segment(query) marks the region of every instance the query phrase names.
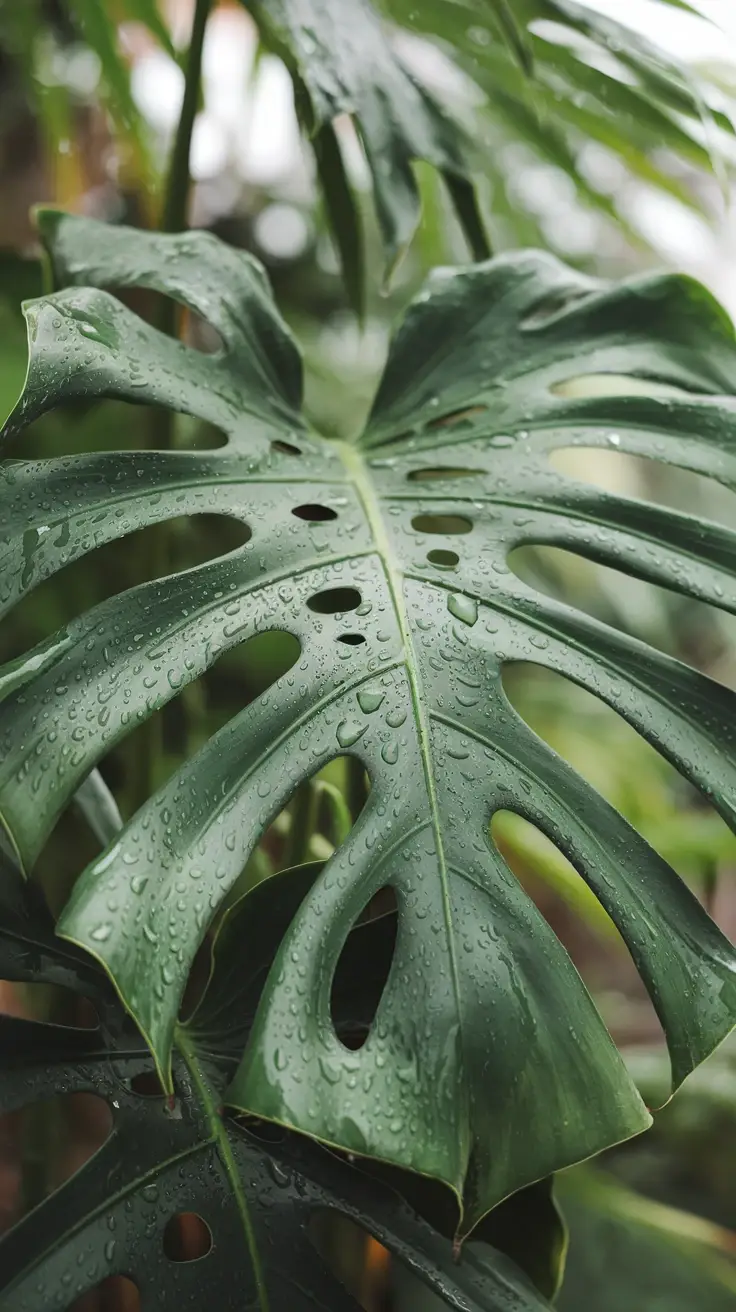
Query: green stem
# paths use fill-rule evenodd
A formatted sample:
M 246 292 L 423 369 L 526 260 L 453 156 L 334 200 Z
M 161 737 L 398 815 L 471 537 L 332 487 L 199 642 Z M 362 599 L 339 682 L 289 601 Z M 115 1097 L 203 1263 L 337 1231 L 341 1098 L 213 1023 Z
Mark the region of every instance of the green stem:
M 193 22 L 190 44 L 186 60 L 185 88 L 180 117 L 170 160 L 160 227 L 164 232 L 179 232 L 185 230 L 187 223 L 187 211 L 191 178 L 189 169 L 192 132 L 199 99 L 203 44 L 206 26 L 213 0 L 197 0 Z
M 252 1266 L 260 1312 L 268 1312 L 268 1297 L 264 1274 L 243 1185 L 228 1134 L 228 1130 L 209 1084 L 200 1066 L 198 1055 L 184 1026 L 179 1026 L 177 1030 L 176 1043 L 190 1073 L 193 1085 L 201 1101 L 217 1151 L 228 1179 L 239 1213 Z
M 365 766 L 356 756 L 348 755 L 346 763 L 346 795 L 348 805 L 353 821 L 358 818 L 367 800 L 368 792 Z
M 314 825 L 315 799 L 314 788 L 310 780 L 298 789 L 290 808 L 290 824 L 284 848 L 283 865 L 287 868 L 300 864 L 308 858 L 310 841 Z
M 170 159 L 160 225 L 161 231 L 175 233 L 186 229 L 191 180 L 190 163 L 192 132 L 199 102 L 204 35 L 213 0 L 196 0 L 190 42 L 185 64 L 185 85 L 181 111 Z M 133 801 L 136 809 L 146 801 L 156 789 L 161 776 L 165 747 L 165 709 L 149 719 L 142 750 L 142 756 L 133 785 Z M 168 450 L 172 445 L 175 418 L 170 410 L 151 412 L 148 428 L 148 448 L 154 450 Z M 153 559 L 143 563 L 149 570 L 152 562 L 156 577 L 163 577 L 169 570 L 169 543 L 165 524 L 160 524 L 156 532 Z M 162 304 L 157 326 L 165 335 L 178 336 L 179 307 L 172 298 L 166 297 Z

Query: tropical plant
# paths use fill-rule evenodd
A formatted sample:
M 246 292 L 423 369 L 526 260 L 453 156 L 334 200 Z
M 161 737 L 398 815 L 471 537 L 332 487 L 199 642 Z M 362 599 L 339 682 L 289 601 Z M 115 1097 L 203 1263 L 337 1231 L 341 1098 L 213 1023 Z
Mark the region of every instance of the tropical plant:
M 434 272 L 397 327 L 368 420 L 349 442 L 320 436 L 303 413 L 301 356 L 256 261 L 201 232 L 183 232 L 191 135 L 207 4 L 199 4 L 165 210 L 168 233 L 143 232 L 42 209 L 37 220 L 55 290 L 28 303 L 29 376 L 2 434 L 10 452 L 0 482 L 0 605 L 7 614 L 39 583 L 109 542 L 140 569 L 138 580 L 0 668 L 1 976 L 64 986 L 91 999 L 100 1023 L 89 1031 L 6 1017 L 0 1029 L 2 1107 L 18 1107 L 63 1091 L 97 1091 L 114 1107 L 114 1131 L 98 1155 L 4 1239 L 0 1308 L 60 1308 L 113 1273 L 136 1279 L 146 1308 L 216 1295 L 223 1306 L 355 1307 L 317 1257 L 311 1217 L 324 1213 L 357 1221 L 454 1307 L 542 1308 L 558 1287 L 564 1244 L 547 1177 L 645 1129 L 652 1118 L 566 952 L 516 880 L 494 840 L 493 819 L 510 812 L 534 824 L 572 863 L 625 940 L 666 1032 L 673 1090 L 736 1024 L 736 952 L 665 860 L 522 720 L 503 689 L 506 666 L 530 661 L 564 676 L 610 705 L 734 823 L 731 691 L 703 674 L 524 582 L 508 563 L 516 547 L 548 544 L 733 612 L 734 534 L 716 523 L 596 489 L 556 470 L 558 451 L 612 450 L 699 473 L 733 489 L 735 330 L 715 301 L 691 279 L 648 274 L 612 286 L 533 251 Z M 376 199 L 390 262 L 412 233 L 416 197 L 407 181 L 421 123 L 411 108 L 394 118 L 396 88 L 382 56 L 341 65 L 327 3 L 293 4 L 270 5 L 264 30 L 302 80 L 320 138 L 337 111 L 354 108 L 376 176 Z M 187 690 L 226 653 L 272 634 L 291 636 L 289 668 L 167 775 L 162 731 L 174 701 L 196 720 Z M 24 460 L 20 435 L 50 409 L 104 396 L 136 405 L 132 449 Z M 55 927 L 28 877 L 70 801 L 76 800 L 103 848 L 81 873 Z M 237 527 L 213 558 L 178 569 L 171 521 L 215 515 Z M 201 1215 L 213 1246 L 206 1262 L 171 1268 L 160 1240 L 168 1219 L 183 1212 Z M 124 824 L 103 780 L 107 758 L 129 736 L 137 802 Z M 479 231 L 464 172 L 438 156 L 472 232 Z M 194 448 L 176 440 L 174 413 L 206 424 L 210 441 Z M 220 344 L 211 354 L 196 349 L 184 329 L 204 319 Z M 141 291 L 163 298 L 146 321 L 131 306 Z M 388 172 L 372 136 L 382 128 L 394 146 Z M 153 549 L 143 562 L 131 534 L 153 529 Z M 274 824 L 287 831 L 273 875 Z

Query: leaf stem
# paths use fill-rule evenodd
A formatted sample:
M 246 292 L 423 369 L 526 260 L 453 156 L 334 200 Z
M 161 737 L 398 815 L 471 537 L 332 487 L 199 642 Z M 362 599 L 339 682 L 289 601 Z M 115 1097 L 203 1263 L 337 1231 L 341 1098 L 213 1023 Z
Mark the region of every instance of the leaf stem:
M 353 755 L 348 755 L 346 762 L 346 798 L 353 822 L 357 819 L 366 803 L 368 795 L 365 766 L 361 760 Z
M 203 1107 L 217 1151 L 230 1184 L 239 1212 L 254 1276 L 259 1308 L 264 1312 L 268 1312 L 269 1304 L 266 1283 L 244 1189 L 229 1137 L 227 1128 L 210 1086 L 201 1068 L 197 1052 L 185 1027 L 180 1025 L 177 1029 L 176 1044 L 184 1060 Z
M 164 232 L 179 232 L 186 229 L 188 203 L 191 179 L 190 172 L 190 155 L 192 134 L 199 98 L 203 47 L 206 25 L 212 6 L 212 0 L 196 0 L 190 43 L 185 64 L 185 86 L 180 117 L 170 159 L 160 226 Z
M 300 864 L 308 858 L 310 841 L 315 819 L 315 796 L 312 781 L 308 780 L 296 792 L 290 810 L 290 824 L 285 844 L 283 862 L 285 869 Z
M 180 115 L 169 163 L 159 229 L 165 232 L 176 233 L 186 229 L 191 180 L 190 161 L 192 134 L 199 100 L 203 49 L 206 26 L 214 0 L 196 0 L 189 46 L 185 61 L 185 85 Z M 165 751 L 165 707 L 148 721 L 137 778 L 133 785 L 134 809 L 141 807 L 156 789 L 161 773 L 161 765 Z M 168 450 L 172 444 L 174 429 L 174 414 L 169 410 L 152 410 L 148 427 L 148 448 L 154 450 Z M 169 540 L 166 523 L 157 527 L 153 552 L 153 565 L 156 577 L 163 577 L 169 570 Z M 172 298 L 164 297 L 156 326 L 168 336 L 177 336 L 180 328 L 180 308 Z

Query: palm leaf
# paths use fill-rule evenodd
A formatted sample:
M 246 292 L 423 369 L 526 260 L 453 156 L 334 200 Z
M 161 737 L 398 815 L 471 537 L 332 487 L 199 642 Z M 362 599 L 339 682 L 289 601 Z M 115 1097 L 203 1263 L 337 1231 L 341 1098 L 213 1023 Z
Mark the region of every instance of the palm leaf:
M 669 151 L 700 169 L 722 171 L 718 135 L 734 133 L 728 117 L 710 110 L 696 76 L 634 30 L 575 0 L 514 0 L 513 11 L 518 29 L 524 33 L 532 64 L 531 75 L 520 65 L 498 28 L 493 4 L 448 0 L 430 0 L 420 7 L 405 0 L 384 0 L 387 13 L 397 22 L 440 42 L 489 98 L 480 119 L 491 139 L 486 155 L 493 153 L 499 127 L 505 137 L 510 114 L 514 124 L 514 140 L 528 145 L 538 156 L 566 172 L 584 202 L 608 214 L 611 201 L 591 190 L 581 192 L 578 168 L 566 166 L 555 143 L 562 135 L 573 162 L 583 141 L 598 142 L 620 158 L 631 175 L 698 208 L 703 208 L 697 189 L 687 185 L 660 165 L 662 151 Z M 541 20 L 555 23 L 559 39 L 552 40 L 550 31 L 538 28 Z M 661 0 L 663 23 L 669 3 L 687 9 L 676 0 Z
M 102 962 L 146 1038 L 168 1085 L 178 1009 L 192 961 L 209 923 L 269 823 L 308 777 L 344 751 L 362 761 L 373 783 L 367 808 L 300 908 L 272 968 L 228 1102 L 322 1140 L 445 1181 L 463 1203 L 462 1234 L 510 1192 L 645 1128 L 650 1118 L 571 962 L 488 838 L 493 812 L 511 809 L 541 829 L 576 866 L 626 940 L 667 1033 L 675 1087 L 732 1027 L 736 1018 L 736 954 L 674 872 L 615 811 L 528 729 L 506 700 L 500 676 L 506 661 L 532 661 L 559 672 L 611 705 L 734 822 L 733 693 L 692 669 L 522 584 L 505 562 L 516 545 L 554 544 L 732 612 L 735 536 L 725 527 L 597 490 L 552 471 L 548 455 L 558 447 L 603 447 L 663 461 L 734 486 L 734 330 L 705 290 L 686 278 L 648 276 L 613 286 L 577 275 L 547 256 L 530 252 L 432 276 L 399 327 L 366 429 L 353 443 L 324 441 L 300 417 L 300 360 L 256 263 L 202 234 L 154 237 L 47 212 L 40 223 L 58 279 L 70 288 L 26 306 L 32 352 L 25 392 L 5 431 L 10 439 L 47 408 L 78 396 L 109 395 L 182 409 L 221 428 L 228 443 L 210 452 L 120 452 L 4 466 L 2 597 L 7 610 L 36 583 L 103 542 L 180 514 L 227 513 L 250 526 L 251 543 L 203 566 L 142 585 L 97 607 L 0 672 L 0 809 L 9 838 L 28 871 L 74 791 L 113 745 L 234 645 L 271 628 L 295 634 L 303 651 L 291 674 L 225 726 L 138 812 L 78 881 L 60 930 Z M 329 1019 L 330 982 L 349 930 L 375 891 L 390 884 L 400 905 L 397 948 L 372 1030 L 360 1052 L 345 1052 Z M 163 336 L 94 284 L 150 286 L 190 305 L 222 334 L 223 351 L 208 357 Z M 586 373 L 633 376 L 609 395 L 568 396 L 567 380 Z M 315 523 L 292 512 L 308 503 L 322 507 Z
M 70 15 L 75 19 L 82 37 L 99 58 L 102 76 L 103 97 L 120 138 L 127 143 L 133 154 L 139 176 L 149 188 L 153 185 L 155 174 L 146 125 L 132 95 L 129 68 L 118 47 L 116 26 L 111 21 L 101 0 L 68 0 Z

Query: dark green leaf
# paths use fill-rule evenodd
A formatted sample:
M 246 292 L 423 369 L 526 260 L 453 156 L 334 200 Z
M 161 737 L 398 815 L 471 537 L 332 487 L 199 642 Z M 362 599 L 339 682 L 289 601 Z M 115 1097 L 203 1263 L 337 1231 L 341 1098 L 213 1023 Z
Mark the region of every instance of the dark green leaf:
M 141 1094 L 137 1080 L 150 1069 L 150 1057 L 101 970 L 84 955 L 59 940 L 41 906 L 13 906 L 4 885 L 0 890 L 0 977 L 62 985 L 91 998 L 99 1015 L 98 1029 L 77 1029 L 0 1016 L 0 1113 L 73 1092 L 94 1093 L 109 1102 L 114 1128 L 104 1145 L 75 1175 L 0 1240 L 0 1308 L 5 1312 L 44 1312 L 63 1307 L 111 1274 L 128 1273 L 141 1290 L 141 1308 L 165 1312 L 187 1305 L 293 1312 L 330 1308 L 330 1312 L 357 1312 L 358 1306 L 324 1264 L 308 1236 L 310 1221 L 325 1210 L 361 1225 L 450 1306 L 470 1312 L 542 1312 L 548 1305 L 506 1257 L 489 1249 L 469 1255 L 460 1267 L 452 1260 L 452 1242 L 434 1233 L 386 1188 L 306 1140 L 288 1138 L 270 1145 L 222 1113 L 221 1100 L 228 1067 L 216 1035 L 220 1021 L 230 1037 L 229 1061 L 240 1034 L 235 1013 L 220 1010 L 227 990 L 219 990 L 218 1005 L 202 1004 L 197 1027 L 177 1027 L 173 1100 Z M 168 1220 L 180 1212 L 199 1214 L 212 1232 L 213 1249 L 198 1261 L 171 1262 L 164 1252 L 163 1236 Z M 238 942 L 222 939 L 212 988 L 221 969 L 232 984 L 231 1003 L 256 985 L 268 948 L 251 961 Z M 256 944 L 270 941 L 270 899 L 259 898 L 242 918 Z M 215 1025 L 210 1033 L 204 1024 L 205 1013 Z
M 306 88 L 309 101 L 309 126 L 314 133 L 342 113 L 354 116 L 372 175 L 375 202 L 384 242 L 390 274 L 414 234 L 419 218 L 419 194 L 411 163 L 420 158 L 470 185 L 470 145 L 459 128 L 403 64 L 391 45 L 381 20 L 368 0 L 353 0 L 349 6 L 338 0 L 273 0 L 266 4 L 251 0 L 247 3 L 266 39 L 286 60 Z M 327 205 L 331 211 L 344 210 L 343 183 L 339 182 Z M 327 181 L 333 190 L 336 184 L 334 177 Z M 465 208 L 458 217 L 464 222 Z
M 157 333 L 107 293 L 79 286 L 27 305 L 32 356 L 25 393 L 6 430 L 9 436 L 54 403 L 102 393 L 187 410 L 225 431 L 228 444 L 212 452 L 127 452 L 7 465 L 2 499 L 4 604 L 8 607 L 38 581 L 99 543 L 176 515 L 221 511 L 249 523 L 252 541 L 218 560 L 131 590 L 84 615 L 0 674 L 0 811 L 23 864 L 30 867 L 66 802 L 112 745 L 231 647 L 266 629 L 287 630 L 303 645 L 294 671 L 230 721 L 137 813 L 76 886 L 61 929 L 102 961 L 168 1075 L 179 1004 L 196 948 L 267 826 L 307 778 L 345 750 L 362 761 L 373 782 L 365 812 L 304 899 L 278 950 L 228 1102 L 328 1142 L 445 1181 L 463 1202 L 462 1233 L 510 1193 L 645 1127 L 650 1119 L 593 1004 L 565 953 L 487 836 L 493 811 L 514 810 L 546 833 L 575 865 L 623 934 L 668 1036 L 675 1086 L 724 1037 L 736 1019 L 736 954 L 674 872 L 606 802 L 527 728 L 506 700 L 500 677 L 504 662 L 530 660 L 563 674 L 612 706 L 734 821 L 733 693 L 711 679 L 521 583 L 505 562 L 524 543 L 551 543 L 733 612 L 736 538 L 728 528 L 601 491 L 553 472 L 548 456 L 560 447 L 599 447 L 665 461 L 735 486 L 734 328 L 705 291 L 689 279 L 648 276 L 614 286 L 581 277 L 542 254 L 522 254 L 432 276 L 397 332 L 368 425 L 357 443 L 330 442 L 308 432 L 299 412 L 300 362 L 255 262 L 201 234 L 162 238 L 50 214 L 42 220 L 58 277 L 67 282 L 152 286 L 186 302 L 220 332 L 225 348 L 209 357 Z M 369 899 L 386 884 L 397 894 L 400 927 L 390 973 L 365 1045 L 347 1053 L 332 1027 L 330 985 L 346 937 Z M 571 378 L 611 373 L 632 379 L 609 394 L 575 397 Z M 324 505 L 326 516 L 311 524 L 291 512 L 307 502 Z
M 360 322 L 364 319 L 365 295 L 364 241 L 359 209 L 347 176 L 337 135 L 331 122 L 327 122 L 316 131 L 312 142 L 320 185 L 323 193 L 326 216 L 338 251 L 348 300 Z

